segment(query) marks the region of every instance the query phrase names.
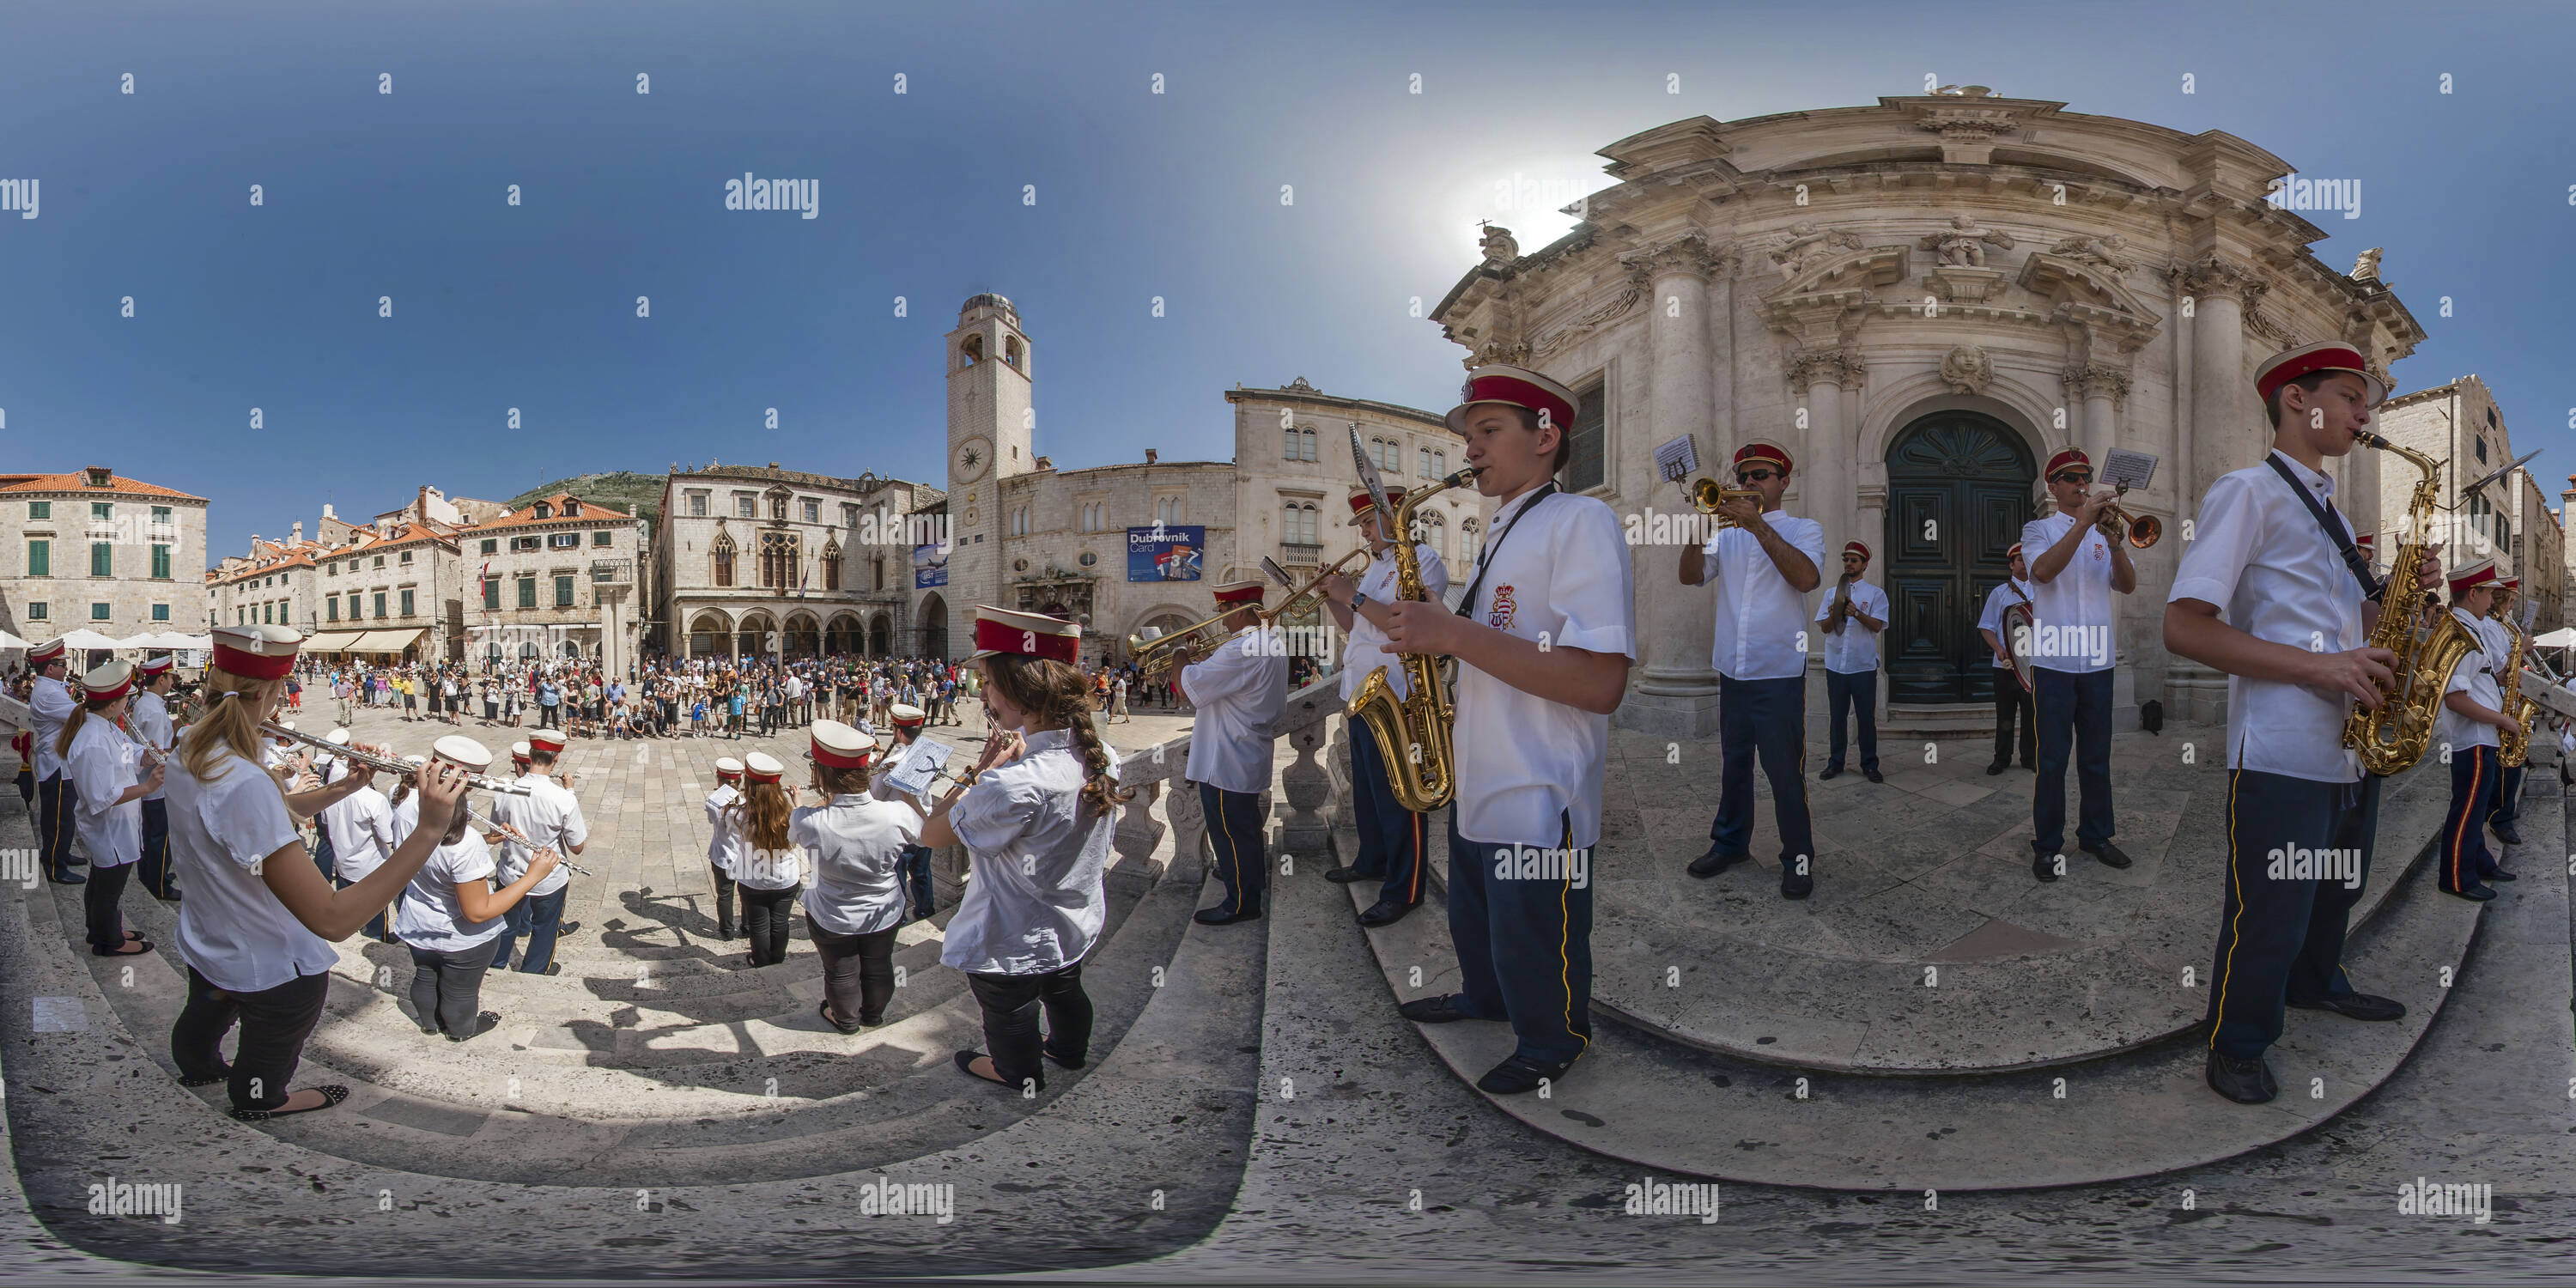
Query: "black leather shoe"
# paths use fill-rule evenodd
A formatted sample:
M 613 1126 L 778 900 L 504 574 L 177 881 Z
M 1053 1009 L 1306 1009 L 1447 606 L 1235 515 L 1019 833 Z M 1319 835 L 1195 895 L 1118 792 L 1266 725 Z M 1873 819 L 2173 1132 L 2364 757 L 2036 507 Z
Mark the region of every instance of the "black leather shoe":
M 1516 1054 L 1491 1069 L 1477 1081 L 1478 1089 L 1496 1095 L 1525 1093 L 1536 1089 L 1544 1082 L 1560 1081 L 1572 1065 L 1573 1061 L 1559 1062 L 1540 1061 Z
M 2060 878 L 2056 870 L 2056 855 L 2041 853 L 2034 849 L 2034 856 L 2032 866 L 2033 875 L 2040 882 L 2054 882 Z
M 2482 874 L 2481 879 L 2489 882 L 2518 880 L 2518 874 L 2506 869 L 2498 868 L 2492 871 Z
M 1397 903 L 1383 898 L 1359 915 L 1358 920 L 1363 927 L 1375 928 L 1394 924 L 1402 919 L 1420 905 Z
M 1994 763 L 1986 767 L 1985 773 L 1989 776 L 1998 776 L 2007 770 L 2010 766 L 2006 763 Z
M 1055 1064 L 1061 1068 L 1069 1070 L 1079 1070 L 1086 1066 L 1087 1061 L 1082 1059 L 1068 1060 L 1061 1057 L 1051 1048 L 1042 1047 L 1042 1053 L 1047 1061 Z
M 54 875 L 50 879 L 54 884 L 73 885 L 85 885 L 88 879 L 86 876 L 68 874 Z
M 1201 910 L 1194 914 L 1194 920 L 1201 924 L 1212 925 L 1227 925 L 1258 918 L 1262 915 L 1258 910 L 1238 911 L 1230 914 L 1223 911 L 1221 906 Z
M 2516 830 L 2509 825 L 2493 826 L 2492 829 L 2497 837 L 2509 846 L 2519 846 L 2525 843 Z
M 1884 779 L 1880 771 L 1876 769 L 1864 769 L 1863 773 L 1866 779 L 1873 783 L 1883 783 Z
M 2286 1000 L 2286 1005 L 2299 1009 L 2330 1010 L 2359 1021 L 2392 1021 L 2402 1018 L 2407 1011 L 2403 1004 L 2389 998 L 2349 992 L 2312 1001 Z
M 2442 889 L 2444 893 L 2471 900 L 2483 902 L 2494 899 L 2498 892 L 2492 888 L 2484 885 L 2473 885 L 2460 890 Z
M 1785 865 L 1780 883 L 1780 891 L 1783 898 L 1794 900 L 1805 899 L 1811 894 L 1815 883 L 1812 872 L 1800 874 Z
M 1478 1018 L 1465 1012 L 1457 1005 L 1458 995 L 1452 994 L 1406 1001 L 1398 1008 L 1403 1017 L 1414 1022 L 1427 1024 L 1448 1023 Z
M 1692 877 L 1705 879 L 1716 875 L 1734 864 L 1751 858 L 1749 853 L 1741 851 L 1729 852 L 1723 851 L 1713 844 L 1709 850 L 1689 864 L 1687 870 Z
M 568 937 L 576 933 L 581 929 L 582 923 L 575 921 L 566 921 L 559 925 L 556 932 L 558 939 Z
M 1840 766 L 1830 766 L 1819 773 L 1819 781 L 1829 781 L 1839 776 L 1843 771 Z
M 1371 874 L 1351 865 L 1345 865 L 1329 869 L 1323 875 L 1326 880 L 1338 884 L 1344 884 L 1361 880 L 1376 880 L 1383 879 L 1383 874 Z
M 2232 1101 L 2244 1104 L 2258 1104 L 2270 1101 L 2277 1096 L 2277 1084 L 2263 1058 L 2236 1059 L 2211 1051 L 2206 1062 L 2205 1080 L 2211 1088 Z
M 2126 869 L 2132 866 L 2133 862 L 2114 842 L 2106 841 L 2097 847 L 2081 847 L 2086 852 L 2092 854 L 2106 866 L 2116 869 Z

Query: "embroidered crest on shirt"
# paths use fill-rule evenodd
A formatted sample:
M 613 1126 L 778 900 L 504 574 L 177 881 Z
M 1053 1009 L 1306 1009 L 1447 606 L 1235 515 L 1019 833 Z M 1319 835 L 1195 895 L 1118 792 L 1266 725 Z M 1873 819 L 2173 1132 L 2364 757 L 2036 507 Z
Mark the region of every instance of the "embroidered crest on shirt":
M 1505 584 L 1497 587 L 1493 594 L 1487 616 L 1489 626 L 1498 629 L 1510 630 L 1516 615 L 1516 603 L 1513 585 Z

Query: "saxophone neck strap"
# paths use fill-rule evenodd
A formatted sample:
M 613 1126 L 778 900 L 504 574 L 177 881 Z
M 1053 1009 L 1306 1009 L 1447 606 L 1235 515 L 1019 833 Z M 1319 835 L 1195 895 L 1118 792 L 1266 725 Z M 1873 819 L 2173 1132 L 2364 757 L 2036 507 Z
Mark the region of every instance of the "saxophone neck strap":
M 1460 617 L 1473 617 L 1482 585 L 1495 557 L 1517 523 L 1558 490 L 1557 483 L 1552 480 L 1538 487 L 1480 552 L 1475 576 L 1455 610 Z
M 2387 585 L 2373 576 L 2367 560 L 2361 555 L 2345 528 L 2330 511 L 2293 473 L 2278 452 L 2266 454 L 2265 462 L 2289 487 L 2311 514 L 2330 543 L 2336 547 L 2340 556 L 2358 583 L 2366 600 L 2382 600 Z

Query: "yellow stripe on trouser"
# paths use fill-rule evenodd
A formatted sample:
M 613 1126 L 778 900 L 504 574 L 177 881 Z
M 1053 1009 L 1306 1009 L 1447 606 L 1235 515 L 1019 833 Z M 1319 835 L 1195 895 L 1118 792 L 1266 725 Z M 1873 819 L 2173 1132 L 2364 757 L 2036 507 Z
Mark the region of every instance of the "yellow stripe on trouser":
M 1228 901 L 1240 912 L 1242 905 L 1239 852 L 1231 844 L 1230 833 L 1225 816 L 1226 796 L 1224 789 L 1215 789 L 1218 811 L 1214 831 L 1217 836 L 1226 838 Z
M 2232 962 L 2234 953 L 2241 942 L 2240 922 L 2244 908 L 2239 865 L 2237 861 L 2236 818 L 2236 798 L 2241 771 L 2231 771 L 2229 779 L 2228 812 L 2228 863 L 2231 893 L 2235 904 L 2235 911 L 2225 931 L 2226 955 L 2222 962 L 2216 1016 L 2211 1025 L 2210 1049 L 2214 1050 L 2216 1033 L 2224 1019 L 2228 981 L 2232 978 Z
M 2457 806 L 2462 822 L 2454 833 L 2450 848 L 2450 884 L 2453 889 L 2464 889 L 2460 869 L 2465 850 L 2465 843 L 2473 828 L 2484 827 L 2484 820 L 2471 817 L 2476 811 L 2481 792 L 2483 757 L 2477 754 L 2478 748 L 2472 747 L 2470 753 L 2472 774 L 2466 798 Z
M 1565 1030 L 1583 1040 L 1583 1050 L 1588 1050 L 1589 1041 L 1588 1034 L 1576 1032 L 1572 1023 L 1572 991 L 1570 979 L 1570 900 L 1571 878 L 1569 871 L 1567 880 L 1560 885 L 1560 986 L 1566 997 L 1563 1015 Z M 1565 826 L 1561 845 L 1571 858 L 1571 828 L 1569 818 Z

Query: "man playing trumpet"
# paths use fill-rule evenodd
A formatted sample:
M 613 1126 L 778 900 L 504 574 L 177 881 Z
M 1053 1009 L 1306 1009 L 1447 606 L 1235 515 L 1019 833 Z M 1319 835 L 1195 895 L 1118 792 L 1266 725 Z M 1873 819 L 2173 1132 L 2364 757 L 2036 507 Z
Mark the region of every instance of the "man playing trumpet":
M 1226 897 L 1194 915 L 1202 924 L 1223 925 L 1259 917 L 1265 908 L 1264 816 L 1259 801 L 1271 781 L 1276 735 L 1272 730 L 1287 695 L 1287 659 L 1276 633 L 1262 628 L 1260 609 L 1266 582 L 1251 580 L 1216 585 L 1213 597 L 1227 612 L 1222 624 L 1235 633 L 1203 660 L 1179 669 L 1174 682 L 1197 711 L 1185 773 L 1198 786 Z
M 2076 763 L 2080 792 L 2077 846 L 2115 870 L 2131 867 L 2131 859 L 2115 845 L 2110 759 L 2116 595 L 2133 594 L 2138 579 L 2125 542 L 2107 539 L 2098 526 L 2115 493 L 2091 491 L 2095 472 L 2086 453 L 2071 447 L 2052 456 L 2044 473 L 2057 512 L 2025 525 L 2020 538 L 2024 550 L 2039 552 L 2028 568 L 2034 587 L 2033 657 L 2038 755 L 2034 804 L 2033 875 L 2042 882 L 2054 881 L 2062 874 L 2065 815 L 2065 778 L 2070 752 Z
M 1353 863 L 1324 873 L 1328 881 L 1379 880 L 1379 900 L 1358 918 L 1365 927 L 1393 924 L 1419 905 L 1425 883 L 1426 819 L 1397 802 L 1388 767 L 1376 738 L 1355 724 L 1351 745 L 1351 777 L 1360 849 Z M 1373 558 L 1358 582 L 1335 574 L 1322 581 L 1325 603 L 1345 637 L 1342 673 L 1342 698 L 1347 705 L 1376 667 L 1387 667 L 1387 682 L 1399 702 L 1409 697 L 1409 682 L 1401 658 L 1387 650 L 1384 624 L 1389 618 L 1398 577 L 1389 514 L 1381 514 L 1366 490 L 1351 495 L 1352 523 L 1360 528 Z M 1430 602 L 1445 601 L 1449 580 L 1442 557 L 1427 544 L 1414 544 L 1420 577 Z M 1401 507 L 1406 489 L 1387 488 L 1388 505 Z
M 1841 774 L 1845 766 L 1847 711 L 1856 709 L 1860 768 L 1869 782 L 1881 782 L 1875 738 L 1875 709 L 1879 660 L 1878 635 L 1884 630 L 1889 611 L 1885 590 L 1863 580 L 1872 553 L 1864 541 L 1848 541 L 1842 552 L 1842 575 L 1835 591 L 1820 607 L 1815 620 L 1823 624 L 1829 722 L 1829 758 L 1819 780 L 1829 780 Z

